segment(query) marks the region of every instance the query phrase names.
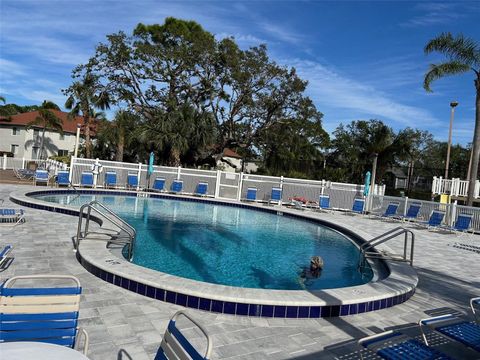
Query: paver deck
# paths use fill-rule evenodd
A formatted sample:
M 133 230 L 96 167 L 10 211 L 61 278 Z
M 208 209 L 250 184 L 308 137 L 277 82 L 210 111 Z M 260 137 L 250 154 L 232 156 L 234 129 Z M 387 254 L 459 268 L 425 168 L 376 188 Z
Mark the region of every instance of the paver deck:
M 238 317 L 227 315 L 221 315 L 188 309 L 189 313 L 205 326 L 212 336 L 214 347 L 212 359 L 349 359 L 358 358 L 358 349 L 353 340 L 388 329 L 396 328 L 417 323 L 419 319 L 438 313 L 455 312 L 466 314 L 468 299 L 480 295 L 480 254 L 448 246 L 454 242 L 464 240 L 453 235 L 422 230 L 412 227 L 416 235 L 415 261 L 414 265 L 419 275 L 419 284 L 415 295 L 405 303 L 386 309 L 363 314 L 337 318 L 297 320 Z M 71 274 L 79 278 L 83 288 L 80 316 L 80 325 L 89 332 L 91 343 L 88 356 L 92 359 L 116 359 L 119 349 L 125 349 L 133 359 L 153 359 L 169 319 L 180 307 L 135 294 L 105 282 L 86 271 L 78 262 L 73 251 L 72 238 L 76 232 L 77 218 L 70 216 L 27 208 L 26 223 L 15 227 L 0 227 L 0 247 L 12 243 L 14 260 L 6 270 L 0 273 L 0 282 L 14 275 L 37 274 Z M 400 224 L 366 218 L 361 216 L 347 216 L 340 214 L 318 214 L 318 216 L 356 228 L 374 237 Z M 3 207 L 19 207 L 9 201 L 9 193 L 34 187 L 1 184 L 0 189 L 0 198 L 5 200 Z M 480 245 L 480 236 L 476 235 L 470 240 Z M 412 328 L 413 335 L 417 335 L 417 328 Z M 401 245 L 388 244 L 399 249 Z

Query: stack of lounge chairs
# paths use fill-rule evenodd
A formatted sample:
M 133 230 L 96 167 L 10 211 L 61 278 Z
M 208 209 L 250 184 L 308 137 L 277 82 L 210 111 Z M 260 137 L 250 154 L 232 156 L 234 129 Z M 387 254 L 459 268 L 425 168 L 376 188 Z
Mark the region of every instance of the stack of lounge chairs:
M 420 320 L 419 324 L 421 335 L 423 341 L 412 338 L 399 332 L 389 331 L 360 339 L 358 342 L 361 346 L 373 352 L 382 358 L 394 360 L 401 359 L 414 359 L 425 360 L 429 359 L 442 360 L 453 359 L 452 357 L 431 346 L 426 335 L 427 328 L 428 329 L 451 341 L 457 342 L 463 345 L 465 354 L 475 354 L 476 351 L 480 359 L 480 325 L 478 317 L 478 313 L 480 308 L 480 297 L 470 299 L 470 305 L 472 313 L 474 317 L 474 321 L 469 321 L 450 314 Z M 457 355 L 459 359 L 463 357 L 462 353 Z M 437 341 L 437 344 L 442 343 Z

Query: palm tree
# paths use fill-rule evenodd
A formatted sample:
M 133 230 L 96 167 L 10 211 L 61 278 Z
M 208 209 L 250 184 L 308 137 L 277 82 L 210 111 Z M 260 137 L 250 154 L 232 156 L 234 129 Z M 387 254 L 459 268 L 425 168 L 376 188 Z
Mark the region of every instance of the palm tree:
M 44 153 L 45 133 L 47 128 L 57 131 L 61 134 L 63 134 L 63 121 L 54 114 L 51 110 L 60 110 L 58 106 L 54 103 L 50 101 L 45 100 L 42 104 L 38 111 L 40 116 L 38 116 L 27 124 L 26 129 L 28 130 L 34 127 L 42 127 L 42 137 L 40 146 L 40 150 L 39 159 L 43 158 Z
M 424 80 L 424 86 L 425 90 L 431 92 L 430 86 L 432 82 L 445 76 L 459 74 L 473 71 L 475 75 L 474 83 L 476 90 L 476 110 L 475 127 L 472 146 L 472 164 L 470 174 L 467 201 L 467 205 L 471 206 L 473 203 L 475 183 L 477 177 L 480 154 L 480 45 L 473 40 L 460 34 L 455 37 L 450 33 L 442 33 L 437 37 L 429 41 L 424 49 L 425 54 L 429 54 L 433 52 L 438 52 L 446 56 L 447 61 L 439 64 L 431 64 L 429 70 L 426 74 Z
M 67 89 L 63 91 L 68 97 L 65 104 L 65 107 L 70 110 L 70 117 L 72 118 L 81 114 L 83 115 L 84 121 L 85 147 L 86 155 L 87 159 L 91 157 L 91 146 L 92 148 L 90 131 L 91 121 L 91 114 L 94 108 L 99 108 L 103 110 L 109 109 L 110 105 L 109 97 L 106 92 L 97 93 L 98 86 L 97 78 L 89 73 L 84 76 L 83 81 L 76 81 Z
M 1 96 L 0 97 L 0 102 L 3 102 L 5 105 L 6 101 L 5 97 Z

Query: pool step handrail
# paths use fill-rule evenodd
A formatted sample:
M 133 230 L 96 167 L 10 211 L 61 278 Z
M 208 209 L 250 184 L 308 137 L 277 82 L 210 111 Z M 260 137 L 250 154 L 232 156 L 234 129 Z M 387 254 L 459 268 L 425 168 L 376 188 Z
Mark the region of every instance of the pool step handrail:
M 133 255 L 133 249 L 136 238 L 136 230 L 130 224 L 119 217 L 116 213 L 106 206 L 96 200 L 90 202 L 81 206 L 79 214 L 79 218 L 77 230 L 77 234 L 75 244 L 75 248 L 77 250 L 81 239 L 86 239 L 88 235 L 88 240 L 102 240 L 110 243 L 122 245 L 128 245 L 128 258 L 131 262 Z M 92 216 L 92 211 L 98 214 L 117 227 L 118 227 L 118 230 L 108 229 L 103 228 L 104 232 L 94 231 L 89 231 L 90 220 Z M 82 219 L 85 218 L 85 225 Z M 83 223 L 85 227 L 82 229 Z
M 402 227 L 397 227 L 367 241 L 360 246 L 360 261 L 362 266 L 366 259 L 380 259 L 398 261 L 409 262 L 412 267 L 413 265 L 415 236 L 415 234 L 410 230 Z M 397 238 L 403 235 L 404 239 L 403 254 L 395 254 L 374 250 L 374 247 Z M 408 241 L 410 237 L 410 251 L 408 251 Z
M 67 205 L 71 204 L 72 202 L 81 196 L 81 192 L 74 186 L 71 180 L 69 180 L 69 183 L 68 188 L 74 189 L 73 190 L 76 195 L 74 198 L 70 199 L 67 203 Z

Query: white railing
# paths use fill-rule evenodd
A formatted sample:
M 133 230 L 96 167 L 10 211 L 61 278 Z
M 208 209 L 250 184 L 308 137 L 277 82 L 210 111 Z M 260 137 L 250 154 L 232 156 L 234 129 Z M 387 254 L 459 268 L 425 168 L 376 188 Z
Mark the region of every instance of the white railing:
M 444 225 L 453 226 L 459 214 L 469 214 L 473 215 L 471 226 L 474 231 L 480 232 L 480 208 L 476 207 L 470 207 L 459 205 L 455 202 L 446 204 L 437 202 L 420 200 L 404 197 L 383 196 L 379 195 L 372 195 L 370 198 L 369 212 L 380 214 L 384 213 L 389 203 L 394 201 L 400 204 L 396 214 L 402 215 L 406 215 L 408 208 L 412 202 L 421 203 L 421 207 L 418 217 L 419 220 L 429 221 L 428 220 L 433 210 L 441 210 L 446 212 L 443 222 Z
M 453 196 L 462 197 L 466 197 L 468 193 L 469 181 L 465 180 L 460 180 L 459 178 L 449 179 L 444 179 L 441 177 L 433 177 L 432 188 L 432 194 L 437 195 L 447 194 Z M 480 198 L 480 181 L 476 179 L 474 197 L 476 198 Z
M 0 157 L 0 169 L 4 170 L 19 169 L 23 169 L 27 168 L 30 163 L 34 163 L 38 166 L 41 166 L 47 169 L 52 173 L 56 173 L 60 170 L 68 170 L 68 165 L 58 161 L 50 159 L 44 160 L 36 159 L 20 158 L 8 157 L 5 155 L 2 157 Z
M 354 198 L 363 196 L 364 185 L 329 182 L 324 180 L 311 180 L 227 172 L 223 171 L 193 169 L 178 167 L 154 166 L 154 171 L 151 177 L 147 179 L 148 165 L 137 163 L 127 163 L 95 159 L 72 158 L 70 166 L 70 177 L 72 184 L 76 186 L 80 185 L 82 171 L 92 171 L 94 164 L 101 165 L 101 171 L 94 178 L 94 187 L 103 188 L 106 171 L 115 171 L 117 176 L 117 183 L 119 188 L 126 188 L 127 178 L 129 173 L 137 175 L 138 181 L 138 189 L 151 188 L 156 177 L 161 177 L 165 179 L 166 188 L 170 187 L 174 179 L 183 179 L 183 193 L 194 193 L 199 182 L 208 182 L 207 196 L 218 198 L 241 200 L 246 197 L 248 187 L 257 187 L 257 201 L 269 201 L 272 187 L 282 187 L 282 201 L 286 202 L 295 197 L 301 198 L 313 202 L 318 202 L 320 194 L 330 194 L 332 207 L 343 209 L 351 209 Z M 373 191 L 375 194 L 384 195 L 385 186 L 376 185 Z

